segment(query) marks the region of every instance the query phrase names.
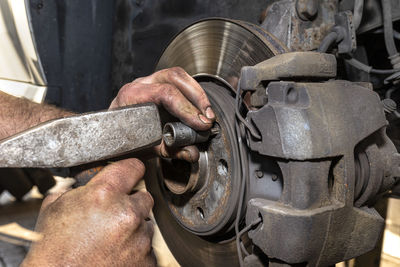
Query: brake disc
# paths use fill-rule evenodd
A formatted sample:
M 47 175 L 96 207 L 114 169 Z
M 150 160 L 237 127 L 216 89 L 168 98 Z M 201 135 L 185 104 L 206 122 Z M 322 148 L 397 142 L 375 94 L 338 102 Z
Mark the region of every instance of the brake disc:
M 161 57 L 156 68 L 157 70 L 176 66 L 184 68 L 189 74 L 197 78 L 201 76 L 212 77 L 225 83 L 235 89 L 240 75 L 240 71 L 243 66 L 252 66 L 277 54 L 288 52 L 287 48 L 274 37 L 263 29 L 253 24 L 241 21 L 216 18 L 200 21 L 188 27 L 178 34 L 166 48 Z
M 201 155 L 199 163 L 194 164 L 173 160 L 155 159 L 147 163 L 146 186 L 155 199 L 154 214 L 161 232 L 170 250 L 180 264 L 184 266 L 238 266 L 237 253 L 235 243 L 232 239 L 234 235 L 233 226 L 237 210 L 241 177 L 241 169 L 238 151 L 237 137 L 235 132 L 234 93 L 242 67 L 256 64 L 277 54 L 287 52 L 287 49 L 272 36 L 257 26 L 245 22 L 223 19 L 209 19 L 195 23 L 179 33 L 167 47 L 160 59 L 156 69 L 180 66 L 199 81 L 209 98 L 216 115 L 216 122 L 221 132 L 206 144 L 198 145 Z M 193 186 L 194 190 L 185 190 L 191 178 L 201 186 Z

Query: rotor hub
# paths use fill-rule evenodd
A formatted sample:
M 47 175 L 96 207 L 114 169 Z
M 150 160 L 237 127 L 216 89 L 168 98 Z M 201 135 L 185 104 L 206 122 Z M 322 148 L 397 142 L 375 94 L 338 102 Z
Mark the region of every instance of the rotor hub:
M 219 235 L 227 230 L 230 230 L 235 217 L 239 184 L 238 169 L 239 164 L 236 140 L 234 129 L 234 99 L 226 88 L 209 82 L 210 83 L 200 83 L 208 95 L 216 115 L 216 123 L 220 129 L 218 134 L 205 143 L 197 145 L 200 151 L 200 160 L 193 164 L 180 160 L 162 159 L 161 165 L 163 180 L 165 185 L 164 196 L 170 210 L 176 220 L 187 230 L 201 236 Z

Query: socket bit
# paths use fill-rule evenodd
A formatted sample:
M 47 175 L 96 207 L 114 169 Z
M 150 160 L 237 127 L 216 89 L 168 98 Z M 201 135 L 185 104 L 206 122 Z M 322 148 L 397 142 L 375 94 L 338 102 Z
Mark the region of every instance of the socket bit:
M 163 139 L 165 143 L 168 147 L 180 147 L 187 146 L 199 143 L 205 142 L 211 137 L 209 136 L 215 135 L 219 133 L 219 128 L 215 127 L 207 131 L 196 131 L 190 127 L 180 122 L 174 122 L 170 123 L 166 123 L 163 129 Z

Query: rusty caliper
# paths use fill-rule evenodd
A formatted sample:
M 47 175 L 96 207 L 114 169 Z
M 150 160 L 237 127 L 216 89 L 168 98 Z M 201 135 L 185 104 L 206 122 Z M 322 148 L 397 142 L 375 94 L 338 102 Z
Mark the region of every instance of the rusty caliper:
M 378 213 L 369 206 L 380 194 L 391 188 L 399 174 L 399 156 L 394 145 L 387 136 L 385 131 L 387 123 L 381 101 L 378 96 L 367 83 L 355 83 L 337 80 L 327 80 L 336 77 L 336 60 L 333 55 L 311 52 L 294 52 L 279 55 L 251 67 L 242 68 L 240 83 L 240 91 L 252 93 L 251 102 L 252 109 L 247 113 L 246 122 L 259 136 L 253 135 L 247 126 L 246 134 L 249 150 L 249 172 L 246 220 L 247 225 L 255 225 L 248 234 L 253 243 L 268 256 L 271 266 L 286 264 L 303 264 L 311 266 L 327 266 L 362 254 L 374 248 L 382 232 L 384 221 Z M 280 195 L 273 198 L 263 193 L 263 189 L 271 184 L 271 177 L 276 181 L 281 181 Z M 268 167 L 262 159 L 266 157 L 272 159 L 278 164 L 279 170 L 274 174 L 266 175 Z M 253 265 L 260 261 L 256 253 L 248 256 L 244 260 L 247 265 Z

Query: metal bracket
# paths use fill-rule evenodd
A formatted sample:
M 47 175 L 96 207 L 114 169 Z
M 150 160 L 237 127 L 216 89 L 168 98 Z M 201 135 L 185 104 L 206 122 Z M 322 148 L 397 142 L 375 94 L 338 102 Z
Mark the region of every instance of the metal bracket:
M 335 56 L 328 54 L 313 52 L 289 52 L 291 53 L 280 54 L 253 66 L 242 67 L 240 81 L 240 88 L 243 90 L 255 90 L 258 85 L 263 81 L 288 80 L 295 80 L 311 78 L 324 79 L 334 78 L 336 75 L 336 69 L 337 65 Z

